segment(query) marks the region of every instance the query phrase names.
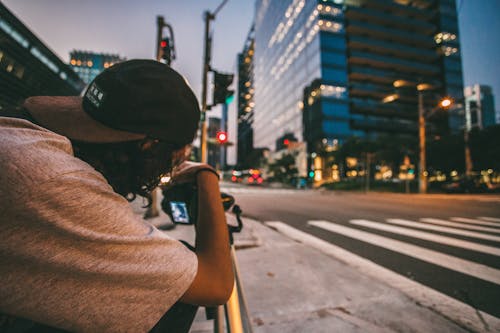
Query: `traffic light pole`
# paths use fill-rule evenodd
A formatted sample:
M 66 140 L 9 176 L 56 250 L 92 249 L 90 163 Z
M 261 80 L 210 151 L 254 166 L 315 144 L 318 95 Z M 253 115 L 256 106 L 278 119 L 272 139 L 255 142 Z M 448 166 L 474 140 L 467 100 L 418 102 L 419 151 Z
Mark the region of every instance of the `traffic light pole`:
M 165 22 L 163 16 L 157 16 L 157 32 L 156 55 L 156 61 L 161 62 L 162 57 L 160 44 L 163 39 L 163 28 L 166 27 L 168 28 L 173 41 L 173 32 L 171 26 Z M 151 191 L 151 204 L 146 211 L 143 218 L 147 219 L 159 216 L 158 202 L 158 198 L 157 194 L 158 188 L 156 188 Z M 170 61 L 166 64 L 170 66 Z
M 208 72 L 210 71 L 211 45 L 211 38 L 209 34 L 210 28 L 210 21 L 216 17 L 208 11 L 206 11 L 204 15 L 205 22 L 204 53 L 204 60 L 202 78 L 202 106 L 200 124 L 200 161 L 203 163 L 207 163 L 207 125 L 206 121 L 207 103 L 207 94 Z
M 207 85 L 208 81 L 208 72 L 210 71 L 211 49 L 210 22 L 211 20 L 215 20 L 217 14 L 227 2 L 229 0 L 224 0 L 216 9 L 213 13 L 208 12 L 210 11 L 205 11 L 204 16 L 205 21 L 204 52 L 204 57 L 202 79 L 202 106 L 200 124 L 200 161 L 203 163 L 207 163 L 207 133 L 206 112 L 208 111 L 207 98 L 207 93 L 208 89 Z

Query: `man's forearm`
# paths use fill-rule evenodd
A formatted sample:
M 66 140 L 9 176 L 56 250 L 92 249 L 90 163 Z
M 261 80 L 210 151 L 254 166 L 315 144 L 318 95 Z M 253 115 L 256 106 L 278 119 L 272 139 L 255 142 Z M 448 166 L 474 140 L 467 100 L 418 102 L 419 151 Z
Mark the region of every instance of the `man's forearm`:
M 198 208 L 199 216 L 196 227 L 196 254 L 198 258 L 198 272 L 192 285 L 186 294 L 181 299 L 186 302 L 203 305 L 211 305 L 224 303 L 229 296 L 233 286 L 234 278 L 230 256 L 230 251 L 228 231 L 220 194 L 217 177 L 211 172 L 203 171 L 197 174 L 198 192 Z

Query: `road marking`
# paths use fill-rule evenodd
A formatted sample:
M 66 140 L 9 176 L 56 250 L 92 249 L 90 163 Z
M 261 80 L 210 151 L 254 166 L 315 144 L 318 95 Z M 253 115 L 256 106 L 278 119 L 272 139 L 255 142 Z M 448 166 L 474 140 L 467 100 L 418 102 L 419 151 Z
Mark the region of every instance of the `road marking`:
M 376 246 L 385 248 L 395 252 L 404 254 L 415 258 L 424 261 L 478 278 L 495 283 L 500 285 L 500 270 L 495 269 L 487 266 L 463 259 L 455 257 L 435 251 L 411 244 L 359 230 L 339 225 L 326 221 L 308 221 L 308 224 L 326 230 L 347 236 Z M 371 222 L 364 220 L 356 220 L 359 222 Z M 365 223 L 359 223 L 362 225 Z
M 463 230 L 452 228 L 444 227 L 433 225 L 422 224 L 421 222 L 417 222 L 401 219 L 387 219 L 386 221 L 393 224 L 403 225 L 404 226 L 418 228 L 437 231 L 453 234 L 476 238 L 481 239 L 491 240 L 496 242 L 500 242 L 500 237 L 498 236 L 491 235 L 475 232 Z M 500 250 L 499 253 L 500 256 Z
M 500 222 L 500 218 L 488 217 L 479 217 L 479 219 L 493 222 Z
M 221 187 L 221 191 L 229 193 L 242 194 L 292 194 L 297 193 L 297 191 L 292 189 L 275 189 L 263 188 L 259 189 L 249 188 L 239 188 Z
M 500 227 L 500 225 L 499 223 L 491 222 L 487 222 L 477 219 L 466 218 L 458 217 L 451 217 L 450 220 L 458 222 L 473 224 L 484 225 L 498 227 Z
M 491 228 L 472 225 L 468 224 L 452 222 L 446 220 L 433 218 L 421 218 L 420 220 L 421 222 L 435 224 L 447 226 L 456 227 L 464 229 L 476 230 L 488 232 L 493 233 L 499 233 L 500 235 L 500 229 Z
M 369 276 L 401 291 L 424 306 L 434 310 L 448 318 L 476 332 L 484 331 L 484 324 L 478 316 L 478 312 L 492 331 L 500 331 L 500 319 L 481 311 L 477 311 L 472 307 L 455 299 L 392 271 L 371 261 L 330 243 L 294 228 L 280 221 L 270 221 L 264 223 L 274 229 L 288 237 L 305 245 L 310 246 L 348 265 Z
M 429 241 L 470 250 L 489 254 L 497 256 L 500 256 L 500 248 L 493 247 L 479 244 L 454 238 L 438 235 L 431 233 L 406 228 L 398 227 L 381 223 L 369 221 L 370 220 L 349 220 L 350 223 L 363 226 L 370 228 L 389 232 Z

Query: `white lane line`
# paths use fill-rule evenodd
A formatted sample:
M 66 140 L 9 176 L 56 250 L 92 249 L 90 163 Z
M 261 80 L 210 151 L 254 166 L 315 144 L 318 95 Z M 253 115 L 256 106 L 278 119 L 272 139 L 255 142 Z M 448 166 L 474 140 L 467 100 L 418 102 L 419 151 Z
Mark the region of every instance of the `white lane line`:
M 264 223 L 288 237 L 305 245 L 310 246 L 356 269 L 360 272 L 369 276 L 401 291 L 424 306 L 434 310 L 448 318 L 476 332 L 484 331 L 484 325 L 474 308 L 466 304 L 419 283 L 396 273 L 371 261 L 323 240 L 289 226 L 282 222 L 276 221 Z M 500 331 L 500 319 L 481 311 L 478 311 L 488 325 L 490 329 Z
M 442 225 L 446 226 L 455 227 L 463 229 L 475 230 L 488 232 L 492 233 L 496 233 L 500 234 L 500 229 L 486 227 L 478 226 L 462 223 L 455 222 L 451 222 L 446 220 L 433 218 L 421 218 L 420 221 L 426 223 Z
M 405 226 L 430 230 L 438 231 L 447 233 L 459 235 L 481 239 L 491 240 L 496 242 L 500 242 L 500 237 L 498 236 L 490 235 L 476 232 L 457 229 L 433 225 L 429 225 L 418 222 L 411 221 L 402 219 L 387 219 L 386 221 L 392 224 L 396 224 Z
M 491 222 L 468 218 L 456 217 L 451 217 L 450 220 L 458 222 L 473 224 L 491 226 L 496 227 L 500 227 L 500 223 Z
M 438 235 L 431 233 L 400 227 L 385 224 L 366 220 L 349 220 L 350 223 L 363 226 L 370 228 L 389 232 L 429 241 L 470 250 L 489 254 L 497 256 L 500 256 L 500 248 L 493 247 L 479 244 L 454 238 Z
M 339 225 L 325 221 L 308 221 L 308 224 L 352 238 L 397 252 L 403 254 L 443 267 L 498 284 L 500 285 L 500 270 L 495 269 L 484 265 L 431 250 L 411 244 L 359 230 Z
M 488 217 L 479 217 L 480 220 L 482 220 L 494 222 L 500 222 L 500 218 Z

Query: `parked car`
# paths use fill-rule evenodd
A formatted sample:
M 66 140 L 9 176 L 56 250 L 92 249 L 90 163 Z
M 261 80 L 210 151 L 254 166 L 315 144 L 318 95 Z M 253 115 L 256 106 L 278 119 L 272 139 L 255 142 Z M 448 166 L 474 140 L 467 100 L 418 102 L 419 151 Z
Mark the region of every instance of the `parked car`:
M 449 182 L 443 185 L 443 189 L 448 193 L 481 193 L 498 191 L 498 184 L 493 184 L 490 182 L 485 182 L 479 174 L 478 176 L 465 176 Z

